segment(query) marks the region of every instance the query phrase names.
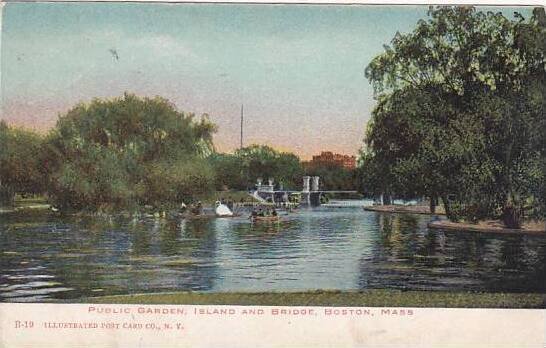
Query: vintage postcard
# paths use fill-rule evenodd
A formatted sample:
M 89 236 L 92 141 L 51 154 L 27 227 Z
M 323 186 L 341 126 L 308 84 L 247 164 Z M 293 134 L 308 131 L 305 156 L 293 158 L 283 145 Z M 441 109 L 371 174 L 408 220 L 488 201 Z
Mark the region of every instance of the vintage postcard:
M 546 303 L 546 11 L 541 5 L 422 5 L 109 2 L 13 2 L 1 3 L 0 70 L 0 347 L 122 347 L 314 346 L 409 347 L 545 347 Z

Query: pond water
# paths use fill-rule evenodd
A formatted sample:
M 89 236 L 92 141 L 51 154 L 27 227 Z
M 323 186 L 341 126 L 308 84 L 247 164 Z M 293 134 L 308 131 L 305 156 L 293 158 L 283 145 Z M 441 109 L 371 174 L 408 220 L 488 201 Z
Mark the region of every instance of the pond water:
M 351 202 L 333 202 L 327 206 L 299 211 L 285 216 L 280 223 L 251 223 L 247 218 L 189 220 L 109 221 L 94 219 L 59 218 L 53 215 L 0 215 L 0 302 L 27 302 L 68 300 L 100 295 L 191 290 L 215 292 L 230 291 L 287 291 L 325 289 L 354 290 L 375 288 L 460 291 L 513 292 L 529 292 L 546 293 L 546 236 L 484 234 L 430 230 L 425 226 L 436 216 L 391 214 L 364 211 L 359 203 Z

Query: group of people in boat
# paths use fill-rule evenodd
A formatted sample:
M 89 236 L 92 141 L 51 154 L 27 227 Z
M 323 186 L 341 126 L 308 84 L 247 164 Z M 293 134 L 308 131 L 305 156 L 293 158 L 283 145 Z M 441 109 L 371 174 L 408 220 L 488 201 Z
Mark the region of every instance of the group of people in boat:
M 264 217 L 276 217 L 279 215 L 274 207 L 270 208 L 261 208 L 261 206 L 258 210 L 254 209 L 251 214 L 251 218 Z
M 190 204 L 189 206 L 184 203 L 181 204 L 179 213 L 183 214 L 187 214 L 188 213 L 194 215 L 199 215 L 203 214 L 203 205 L 201 201 L 198 201 L 198 202 Z
M 270 220 L 278 218 L 278 213 L 275 207 L 259 207 L 253 209 L 249 218 L 255 220 L 253 219 L 262 220 Z M 202 201 L 198 201 L 187 205 L 183 202 L 180 206 L 179 213 L 183 215 L 190 216 L 204 216 L 204 207 Z M 222 199 L 216 202 L 226 206 L 230 209 L 233 209 L 234 205 L 234 202 L 229 200 Z

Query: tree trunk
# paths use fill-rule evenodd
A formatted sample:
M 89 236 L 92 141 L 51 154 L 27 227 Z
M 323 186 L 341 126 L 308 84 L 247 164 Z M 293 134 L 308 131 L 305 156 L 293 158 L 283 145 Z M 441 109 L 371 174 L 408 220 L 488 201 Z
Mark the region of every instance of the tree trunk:
M 436 210 L 437 202 L 438 198 L 435 196 L 431 196 L 430 199 L 430 213 L 435 214 Z
M 511 201 L 508 201 L 503 209 L 502 220 L 504 224 L 507 228 L 516 229 L 520 229 L 522 221 L 523 216 L 522 211 L 519 207 L 515 206 Z
M 448 197 L 442 196 L 441 199 L 443 203 L 446 215 L 449 220 L 454 221 L 453 217 L 451 213 L 450 204 L 447 198 Z

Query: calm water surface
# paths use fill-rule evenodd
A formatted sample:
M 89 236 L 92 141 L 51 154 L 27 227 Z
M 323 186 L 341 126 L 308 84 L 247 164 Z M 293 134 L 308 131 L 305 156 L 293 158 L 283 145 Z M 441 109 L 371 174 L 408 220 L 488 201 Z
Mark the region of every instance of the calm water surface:
M 339 208 L 335 205 L 300 211 L 287 216 L 278 224 L 252 224 L 245 218 L 199 220 L 127 221 L 120 219 L 112 221 L 89 219 L 61 218 L 51 215 L 22 216 L 0 215 L 0 301 L 21 302 L 66 300 L 101 295 L 184 290 L 212 291 L 248 291 L 329 289 L 350 290 L 382 288 L 497 292 L 501 291 L 546 293 L 546 238 L 542 236 L 513 236 L 428 230 L 426 225 L 434 216 L 390 214 L 363 211 L 359 205 L 341 201 Z

